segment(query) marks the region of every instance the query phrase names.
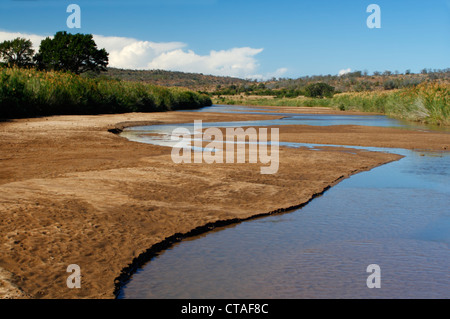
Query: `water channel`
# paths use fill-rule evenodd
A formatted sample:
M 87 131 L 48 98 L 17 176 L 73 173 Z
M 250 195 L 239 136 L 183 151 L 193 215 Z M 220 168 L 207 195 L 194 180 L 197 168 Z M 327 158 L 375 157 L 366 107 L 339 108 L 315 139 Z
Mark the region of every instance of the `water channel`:
M 189 238 L 162 252 L 137 271 L 121 290 L 118 298 L 294 298 L 450 298 L 450 152 L 417 152 L 412 150 L 348 146 L 354 148 L 403 154 L 402 159 L 353 176 L 343 181 L 304 207 L 288 213 L 257 219 L 218 229 L 196 237 Z M 284 114 L 281 120 L 219 123 L 209 123 L 203 126 L 229 127 L 294 124 L 319 125 L 335 125 L 344 124 L 401 127 L 424 130 L 428 128 L 394 120 L 383 116 L 361 116 Z M 170 132 L 181 125 L 159 125 L 147 127 L 134 127 L 124 131 L 123 136 L 135 141 L 170 146 Z M 368 289 L 366 282 L 368 275 L 366 268 L 372 264 L 380 265 L 381 272 L 381 289 Z M 256 113 L 258 109 L 241 107 L 237 109 L 218 106 L 214 111 L 252 111 Z M 321 145 L 294 143 L 284 143 L 280 141 L 280 146 L 313 148 Z M 188 123 L 185 127 L 192 128 L 194 124 Z

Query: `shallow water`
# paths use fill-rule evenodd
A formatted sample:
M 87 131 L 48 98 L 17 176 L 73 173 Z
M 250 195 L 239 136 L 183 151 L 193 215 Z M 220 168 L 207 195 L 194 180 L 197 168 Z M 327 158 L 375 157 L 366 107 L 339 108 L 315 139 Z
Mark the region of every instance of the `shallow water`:
M 206 107 L 194 110 L 190 110 L 187 112 L 206 112 L 229 113 L 251 114 L 283 116 L 282 119 L 271 121 L 266 125 L 317 125 L 321 126 L 336 125 L 359 125 L 385 127 L 393 127 L 409 129 L 422 130 L 450 131 L 449 127 L 441 127 L 433 125 L 428 125 L 401 120 L 393 119 L 383 115 L 346 115 L 312 114 L 286 113 L 280 113 L 272 112 L 268 109 L 254 107 L 222 105 L 214 105 L 210 107 Z
M 215 127 L 221 128 L 232 127 L 247 127 L 270 126 L 295 125 L 328 126 L 335 125 L 353 125 L 383 127 L 391 127 L 417 130 L 422 131 L 440 130 L 446 132 L 448 128 L 437 128 L 433 126 L 423 125 L 389 118 L 383 115 L 339 115 L 317 114 L 279 113 L 261 112 L 249 112 L 252 110 L 260 110 L 250 107 L 236 107 L 220 105 L 205 108 L 198 110 L 191 110 L 188 112 L 217 112 L 230 113 L 237 112 L 245 114 L 253 114 L 276 115 L 283 116 L 283 118 L 272 120 L 242 121 L 224 122 L 202 122 L 202 128 Z M 181 127 L 189 129 L 194 135 L 194 123 L 186 123 L 182 124 L 139 126 L 125 128 L 121 135 L 132 141 L 164 146 L 174 146 L 177 142 L 171 140 L 172 131 L 177 128 Z M 159 134 L 157 135 L 148 135 L 150 134 Z
M 400 149 L 368 148 L 363 149 L 391 152 L 404 155 L 402 159 L 353 176 L 343 181 L 301 209 L 288 213 L 245 222 L 186 240 L 163 252 L 138 271 L 121 291 L 119 298 L 450 298 L 450 209 L 450 153 L 421 153 Z M 378 264 L 381 269 L 381 289 L 369 289 L 366 285 L 367 274 L 366 269 L 369 264 Z M 292 147 L 317 145 L 290 143 Z

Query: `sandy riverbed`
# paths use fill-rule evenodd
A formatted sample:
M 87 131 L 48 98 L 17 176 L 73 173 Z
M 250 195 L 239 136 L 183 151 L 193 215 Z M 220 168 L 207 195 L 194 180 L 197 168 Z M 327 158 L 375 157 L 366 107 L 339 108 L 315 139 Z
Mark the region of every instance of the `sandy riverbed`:
M 280 169 L 276 175 L 260 175 L 260 164 L 173 164 L 169 148 L 131 142 L 107 131 L 120 123 L 120 127 L 138 123 L 187 123 L 195 120 L 212 121 L 233 121 L 278 118 L 274 116 L 236 114 L 167 112 L 163 113 L 84 116 L 57 116 L 45 118 L 15 120 L 0 123 L 0 298 L 114 298 L 115 280 L 126 266 L 147 249 L 176 233 L 186 233 L 197 227 L 221 220 L 247 217 L 301 204 L 329 186 L 350 175 L 401 158 L 397 155 L 363 151 L 341 152 L 333 148 L 324 148 L 321 152 L 305 149 L 280 149 Z M 287 141 L 442 150 L 449 147 L 449 134 L 418 132 L 396 129 L 346 126 L 328 127 L 280 127 L 281 140 Z M 82 289 L 68 289 L 66 267 L 72 263 L 81 266 Z M 327 112 L 327 110 L 314 108 L 302 109 L 296 108 L 296 112 Z

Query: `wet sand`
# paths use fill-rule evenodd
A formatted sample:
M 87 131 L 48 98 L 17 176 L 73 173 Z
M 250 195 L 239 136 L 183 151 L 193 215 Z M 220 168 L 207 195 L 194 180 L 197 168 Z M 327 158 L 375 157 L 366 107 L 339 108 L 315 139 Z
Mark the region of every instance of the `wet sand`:
M 0 298 L 114 298 L 115 280 L 134 259 L 152 246 L 177 233 L 186 233 L 198 227 L 224 220 L 242 219 L 302 204 L 348 176 L 400 158 L 396 155 L 364 151 L 340 152 L 338 148 L 324 148 L 320 151 L 280 148 L 280 169 L 276 175 L 260 175 L 261 164 L 173 164 L 169 148 L 131 142 L 107 130 L 139 124 L 186 123 L 196 120 L 211 121 L 228 121 L 273 119 L 277 116 L 237 114 L 167 112 L 144 114 L 140 113 L 90 116 L 57 116 L 45 118 L 14 120 L 0 124 Z M 281 140 L 317 143 L 396 147 L 441 150 L 449 144 L 449 134 L 414 132 L 400 129 L 345 127 L 299 127 L 280 127 Z M 71 264 L 78 264 L 81 268 L 82 280 L 81 289 L 68 289 L 66 267 Z M 312 112 L 317 112 L 316 108 L 307 108 Z

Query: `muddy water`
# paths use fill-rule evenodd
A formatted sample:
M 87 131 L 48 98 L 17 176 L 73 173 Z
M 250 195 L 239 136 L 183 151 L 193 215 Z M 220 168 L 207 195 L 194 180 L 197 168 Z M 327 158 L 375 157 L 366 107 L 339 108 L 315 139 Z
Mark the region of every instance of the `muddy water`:
M 340 183 L 303 208 L 289 213 L 246 222 L 185 240 L 160 254 L 139 270 L 122 290 L 119 298 L 450 298 L 450 200 L 450 154 L 416 152 L 400 149 L 365 148 L 376 151 L 386 151 L 404 155 L 404 159 L 356 175 Z M 369 264 L 378 264 L 381 269 L 381 289 L 368 289 L 366 282 L 370 274 L 365 271 Z M 307 144 L 291 144 L 292 148 Z

